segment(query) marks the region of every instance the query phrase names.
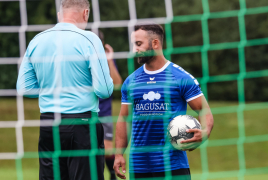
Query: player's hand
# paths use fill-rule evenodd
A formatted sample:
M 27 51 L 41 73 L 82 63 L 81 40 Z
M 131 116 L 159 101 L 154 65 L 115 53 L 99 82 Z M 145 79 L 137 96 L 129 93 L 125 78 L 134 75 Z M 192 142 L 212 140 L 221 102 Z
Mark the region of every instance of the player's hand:
M 108 61 L 113 60 L 114 51 L 112 47 L 108 44 L 105 44 L 105 49 L 106 57 Z
M 113 168 L 115 172 L 115 173 L 118 177 L 122 179 L 126 179 L 126 176 L 124 175 L 126 172 L 125 163 L 126 163 L 124 158 L 121 154 L 119 155 L 118 153 L 116 156 L 115 154 L 115 159 Z M 124 174 L 123 175 L 120 171 L 120 167 L 122 167 L 122 170 Z
M 185 151 L 187 150 L 192 151 L 198 147 L 199 146 L 200 146 L 203 140 L 203 134 L 204 132 L 202 130 L 198 129 L 189 129 L 185 131 L 188 133 L 194 133 L 194 136 L 190 139 L 181 141 L 181 146 Z

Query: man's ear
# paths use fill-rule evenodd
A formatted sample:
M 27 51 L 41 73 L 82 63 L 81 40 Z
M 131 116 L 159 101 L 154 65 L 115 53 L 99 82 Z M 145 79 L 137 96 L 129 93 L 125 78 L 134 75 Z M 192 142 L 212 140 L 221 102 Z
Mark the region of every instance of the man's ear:
M 89 11 L 89 9 L 85 9 L 83 15 L 84 21 L 86 21 L 87 22 L 89 18 L 90 9 Z
M 153 49 L 158 49 L 160 46 L 160 41 L 158 39 L 154 39 L 152 42 L 152 45 Z
M 60 22 L 61 20 L 61 16 L 60 12 L 57 12 L 58 21 Z

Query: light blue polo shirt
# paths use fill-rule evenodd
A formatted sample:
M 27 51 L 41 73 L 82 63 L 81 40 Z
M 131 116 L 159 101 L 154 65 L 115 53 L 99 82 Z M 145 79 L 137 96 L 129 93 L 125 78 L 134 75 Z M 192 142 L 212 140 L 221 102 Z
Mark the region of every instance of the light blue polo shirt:
M 98 36 L 91 32 L 82 30 L 72 24 L 66 23 L 59 23 L 54 27 L 40 33 L 33 38 L 28 47 L 21 65 L 17 82 L 17 90 L 19 94 L 28 97 L 38 97 L 40 109 L 41 113 L 50 112 L 56 112 L 69 114 L 72 113 L 81 113 L 89 111 L 95 112 L 99 111 L 99 104 L 98 97 L 105 99 L 111 96 L 113 89 L 113 82 L 110 73 L 104 49 L 101 41 Z

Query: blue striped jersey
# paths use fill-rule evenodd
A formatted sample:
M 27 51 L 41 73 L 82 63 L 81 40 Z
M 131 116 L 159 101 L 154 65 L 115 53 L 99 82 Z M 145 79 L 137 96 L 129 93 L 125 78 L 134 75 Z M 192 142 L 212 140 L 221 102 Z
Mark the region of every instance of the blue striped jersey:
M 113 91 L 113 81 L 110 75 L 109 69 L 104 49 L 101 41 L 97 35 L 89 31 L 85 31 L 78 28 L 74 25 L 69 23 L 58 23 L 56 26 L 38 34 L 30 42 L 21 65 L 17 82 L 17 87 L 18 93 L 27 97 L 39 97 L 39 105 L 41 113 L 51 112 L 55 112 L 67 114 L 74 113 L 81 113 L 89 111 L 95 112 L 99 111 L 98 97 L 102 98 L 106 98 L 110 97 Z
M 198 82 L 194 77 L 179 66 L 168 61 L 162 68 L 156 71 L 147 71 L 144 65 L 138 69 L 127 78 L 123 84 L 121 91 L 122 93 L 122 104 L 132 104 L 133 109 L 132 116 L 132 128 L 129 166 L 130 172 L 140 173 L 159 172 L 174 170 L 182 168 L 189 168 L 186 152 L 174 149 L 167 138 L 167 125 L 173 118 L 179 115 L 185 115 L 187 110 L 187 102 L 188 102 L 203 95 Z

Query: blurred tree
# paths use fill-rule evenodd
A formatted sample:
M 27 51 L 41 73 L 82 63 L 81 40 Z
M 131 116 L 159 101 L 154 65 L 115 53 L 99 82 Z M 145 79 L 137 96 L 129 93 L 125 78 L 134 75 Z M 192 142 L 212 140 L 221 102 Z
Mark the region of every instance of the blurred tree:
M 120 20 L 127 20 L 129 19 L 128 2 L 129 1 L 123 0 L 99 0 L 100 13 L 101 17 L 101 21 L 105 21 Z
M 16 1 L 12 2 L 0 2 L 0 26 L 9 26 L 20 25 L 20 11 L 19 2 L 15 2 Z
M 28 25 L 41 24 L 53 24 L 57 23 L 56 7 L 55 0 L 47 0 L 43 1 L 37 0 L 32 1 L 34 0 L 29 1 L 29 0 L 26 2 L 27 10 Z

